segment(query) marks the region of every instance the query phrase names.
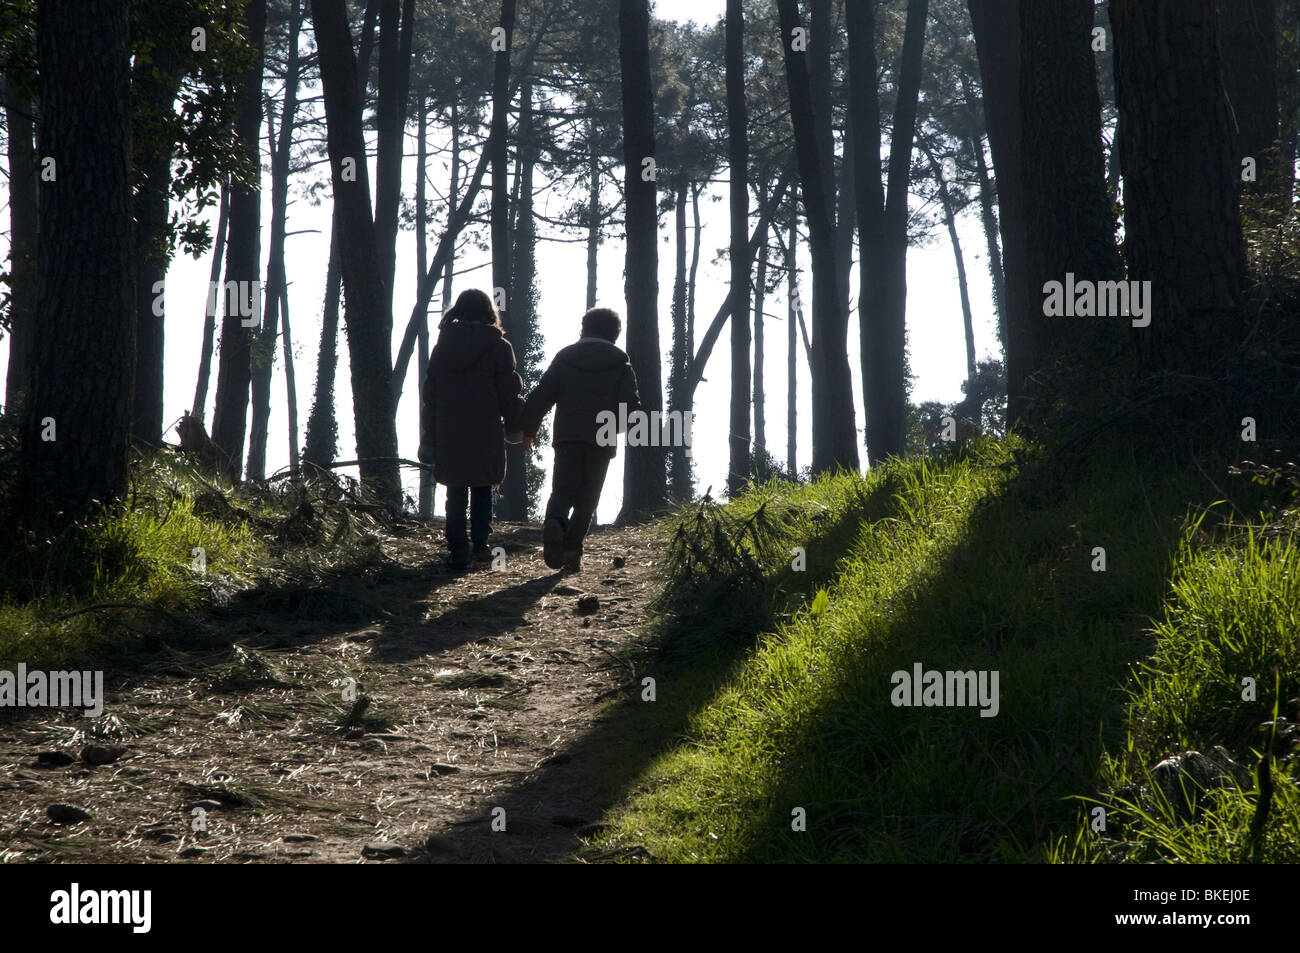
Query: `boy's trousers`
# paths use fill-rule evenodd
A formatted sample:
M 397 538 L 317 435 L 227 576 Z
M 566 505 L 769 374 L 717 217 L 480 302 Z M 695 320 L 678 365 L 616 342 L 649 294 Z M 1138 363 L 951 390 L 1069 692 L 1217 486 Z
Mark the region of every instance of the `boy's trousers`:
M 545 514 L 547 519 L 558 518 L 565 527 L 564 546 L 565 551 L 580 551 L 597 506 L 611 457 L 608 449 L 593 443 L 564 441 L 555 445 L 552 487 Z

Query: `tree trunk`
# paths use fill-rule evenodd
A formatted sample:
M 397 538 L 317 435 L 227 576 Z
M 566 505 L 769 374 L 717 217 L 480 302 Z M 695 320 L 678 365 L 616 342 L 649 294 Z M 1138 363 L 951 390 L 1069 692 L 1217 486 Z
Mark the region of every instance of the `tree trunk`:
M 46 0 L 37 7 L 37 56 L 41 110 L 39 154 L 53 160 L 56 179 L 40 190 L 39 277 L 34 326 L 23 408 L 17 493 L 27 525 L 65 524 L 82 516 L 97 501 L 111 505 L 126 489 L 133 389 L 135 333 L 134 286 L 136 271 L 132 238 L 130 56 L 126 7 L 112 0 Z
M 239 104 L 236 129 L 251 178 L 249 183 L 232 182 L 225 271 L 226 289 L 222 326 L 212 438 L 228 459 L 227 477 L 238 480 L 244 449 L 251 371 L 251 347 L 260 299 L 260 131 L 262 108 L 262 73 L 266 17 L 266 0 L 249 0 L 244 13 L 244 31 L 254 55 L 240 79 Z
M 650 0 L 620 0 L 620 56 L 624 143 L 626 239 L 625 291 L 626 304 L 627 352 L 636 376 L 642 405 L 647 412 L 662 411 L 661 360 L 658 329 L 658 257 L 656 184 L 652 165 L 655 152 L 654 121 L 654 97 L 649 48 Z M 625 522 L 646 516 L 666 501 L 665 455 L 660 447 L 627 447 L 624 468 L 624 500 L 618 521 Z
M 1021 160 L 1027 231 L 1026 288 L 1034 318 L 1020 330 L 1028 335 L 1028 372 L 1053 387 L 1090 366 L 1084 356 L 1099 331 L 1074 317 L 1045 317 L 1043 299 L 1048 281 L 1067 282 L 1067 273 L 1074 273 L 1076 280 L 1109 281 L 1122 277 L 1108 195 L 1106 191 L 1100 121 L 1100 107 L 1091 42 L 1093 0 L 1042 0 L 1022 5 L 1020 39 L 1023 134 Z
M 692 183 L 693 248 L 692 252 L 687 295 L 687 331 L 686 335 L 688 367 L 695 349 L 696 298 L 698 267 L 700 262 L 702 230 L 699 202 L 699 198 L 704 183 Z
M 725 37 L 726 81 L 731 232 L 730 261 L 732 303 L 731 330 L 731 385 L 728 488 L 729 497 L 735 498 L 751 480 L 751 372 L 750 357 L 751 259 L 748 253 L 749 207 L 748 166 L 749 157 L 748 114 L 744 88 L 744 20 L 741 0 L 727 0 Z
M 537 338 L 536 235 L 533 198 L 536 157 L 533 123 L 533 90 L 531 78 L 526 77 L 520 87 L 520 108 L 518 126 L 518 172 L 516 178 L 518 198 L 514 205 L 515 213 L 511 258 L 513 269 L 510 296 L 513 305 L 511 339 L 525 391 L 534 387 L 540 377 L 535 364 L 541 356 Z M 521 444 L 507 444 L 507 476 L 498 503 L 498 514 L 505 519 L 524 521 L 529 518 L 534 503 L 529 476 L 533 460 Z
M 1230 111 L 1221 81 L 1216 10 L 1212 0 L 1186 0 L 1176 5 L 1113 0 L 1110 13 L 1114 31 L 1117 103 L 1122 124 L 1121 157 L 1125 186 L 1125 243 L 1130 276 L 1152 282 L 1153 319 L 1139 337 L 1142 368 L 1148 372 L 1161 368 L 1203 369 L 1222 354 L 1218 343 L 1236 339 L 1237 322 L 1222 320 L 1239 298 L 1246 270 L 1238 207 L 1239 164 L 1233 152 Z M 1150 156 L 1176 156 L 1178 161 L 1152 162 Z
M 371 208 L 362 120 L 362 106 L 345 0 L 311 0 L 324 97 L 334 202 L 340 231 L 340 265 L 346 297 L 345 322 L 349 351 L 357 449 L 363 483 L 394 505 L 400 503 L 392 368 L 390 350 L 392 329 L 391 300 L 381 269 Z M 348 176 L 344 163 L 355 162 L 355 178 Z
M 898 69 L 899 82 L 891 135 L 887 187 L 880 181 L 880 106 L 876 85 L 875 18 L 871 7 L 851 4 L 847 21 L 850 42 L 851 112 L 858 156 L 857 189 L 861 235 L 861 285 L 859 307 L 863 385 L 868 455 L 873 466 L 905 451 L 907 403 L 906 345 L 906 275 L 908 191 L 928 6 L 927 0 L 909 0 L 902 52 Z
M 417 282 L 427 271 L 427 219 L 426 196 L 427 156 L 427 119 L 429 105 L 425 94 L 422 90 L 417 99 L 417 141 L 415 206 Z M 433 500 L 433 480 L 430 470 L 422 469 L 419 476 L 417 512 L 420 519 L 431 519 Z M 417 391 L 422 401 L 430 351 L 427 325 L 418 335 Z M 452 102 L 452 146 L 451 169 L 452 186 L 448 194 L 449 211 L 454 205 L 459 158 L 459 133 L 457 128 L 455 98 Z
M 1232 119 L 1234 149 L 1239 179 L 1242 161 L 1248 157 L 1256 159 L 1257 185 L 1249 187 L 1271 193 L 1278 192 L 1279 152 L 1278 9 L 1276 0 L 1216 0 L 1219 28 L 1222 75 Z
M 271 385 L 282 295 L 286 286 L 285 259 L 286 224 L 291 151 L 297 104 L 297 90 L 299 79 L 298 33 L 302 24 L 298 0 L 291 0 L 288 28 L 285 88 L 277 140 L 267 143 L 272 155 L 271 233 L 268 254 L 265 306 L 260 334 L 253 354 L 251 376 L 251 401 L 252 411 L 246 472 L 249 479 L 260 480 L 265 478 L 267 440 L 269 428 Z M 272 126 L 273 112 L 268 100 L 268 137 L 273 134 Z
M 968 0 L 978 54 L 986 122 L 996 178 L 1004 276 L 1003 338 L 1008 394 L 1008 427 L 1018 424 L 1028 409 L 1027 391 L 1032 362 L 1030 347 L 1033 326 L 1041 321 L 1041 287 L 1031 289 L 1026 271 L 1028 250 L 1025 223 L 1025 199 L 1021 173 L 1021 145 L 1024 130 L 1020 102 L 1020 5 L 1002 0 Z
M 205 419 L 207 396 L 211 371 L 211 361 L 215 338 L 217 303 L 220 295 L 219 286 L 223 258 L 225 251 L 229 204 L 229 180 L 223 183 L 220 195 L 217 227 L 213 245 L 212 258 L 206 296 L 200 362 L 191 414 L 202 423 Z
M 414 19 L 414 0 L 379 0 L 379 37 L 378 90 L 376 104 L 377 147 L 376 164 L 375 230 L 381 271 L 389 294 L 388 309 L 391 315 L 391 298 L 395 276 L 396 239 L 398 230 L 398 215 L 401 198 L 404 133 L 409 95 Z
M 296 379 L 290 322 L 287 283 L 281 286 L 281 302 L 287 409 L 288 441 L 290 461 L 290 474 L 296 478 L 299 472 L 300 464 L 298 445 L 298 411 L 296 387 Z
M 492 181 L 491 200 L 491 229 L 493 297 L 506 295 L 511 285 L 509 217 L 508 118 L 510 97 L 510 59 L 516 8 L 516 0 L 502 0 L 499 26 L 504 33 L 504 49 L 494 52 L 494 71 L 491 122 L 491 137 L 488 147 L 490 155 Z M 511 314 L 512 302 L 497 300 L 502 313 L 502 322 L 508 336 L 512 328 Z
M 786 256 L 787 284 L 787 471 L 791 479 L 795 479 L 798 473 L 797 462 L 797 340 L 796 327 L 799 296 L 798 287 L 798 265 L 797 261 L 798 221 L 797 203 L 791 201 L 789 232 Z
M 840 467 L 857 471 L 859 461 L 847 347 L 847 309 L 840 300 L 833 224 L 830 218 L 829 194 L 834 172 L 826 165 L 819 145 L 807 65 L 804 54 L 792 48 L 792 39 L 800 23 L 796 0 L 777 0 L 799 171 L 808 226 L 813 273 L 813 471 L 822 472 Z
M 331 240 L 326 275 L 322 325 L 318 354 L 313 402 L 309 413 L 303 463 L 322 468 L 328 468 L 336 458 L 338 433 L 334 394 L 337 365 L 337 347 L 340 298 L 342 287 L 339 259 L 338 214 L 332 214 Z
M 753 382 L 754 458 L 766 464 L 768 456 L 766 441 L 764 366 L 765 351 L 764 320 L 768 259 L 769 251 L 766 227 L 761 236 L 755 282 L 753 329 Z
M 976 371 L 976 352 L 974 340 L 973 321 L 964 257 L 955 223 L 956 209 L 941 164 L 928 146 L 923 143 L 922 148 L 930 165 L 935 181 L 955 261 L 963 320 L 968 382 L 973 381 Z
M 668 395 L 670 411 L 691 410 L 687 400 L 687 376 L 691 354 L 687 337 L 687 238 L 686 209 L 691 185 L 683 176 L 677 180 L 675 203 L 675 260 L 672 311 L 673 334 Z M 693 495 L 693 484 L 688 447 L 675 445 L 671 448 L 670 467 L 670 485 L 672 499 L 679 501 L 689 500 Z
M 133 137 L 139 144 L 135 163 L 136 187 L 133 201 L 135 254 L 138 270 L 136 282 L 136 314 L 137 318 L 135 388 L 133 406 L 133 438 L 144 446 L 157 447 L 162 444 L 165 343 L 164 339 L 163 286 L 169 263 L 168 221 L 172 150 L 167 134 L 160 126 L 159 119 L 171 112 L 180 83 L 175 43 L 159 42 L 147 57 L 136 57 L 132 80 L 137 127 Z
M 595 119 L 589 119 L 587 124 L 589 147 L 588 170 L 588 212 L 586 250 L 587 254 L 587 270 L 586 309 L 596 308 L 598 288 L 598 252 L 601 235 L 600 194 L 600 163 L 595 144 Z
M 38 287 L 37 255 L 38 231 L 38 171 L 34 139 L 34 104 L 22 97 L 14 83 L 0 76 L 3 91 L 8 147 L 10 223 L 9 358 L 6 382 L 5 412 L 11 415 L 20 411 L 22 389 L 25 385 L 33 337 Z

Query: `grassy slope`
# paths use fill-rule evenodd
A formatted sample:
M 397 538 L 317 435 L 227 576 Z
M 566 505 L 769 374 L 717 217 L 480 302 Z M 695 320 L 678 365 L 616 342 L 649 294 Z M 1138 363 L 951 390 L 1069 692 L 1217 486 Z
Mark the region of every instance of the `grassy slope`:
M 1269 718 L 1275 696 L 1269 665 L 1285 655 L 1281 699 L 1297 695 L 1295 615 L 1299 606 L 1291 547 L 1230 545 L 1204 552 L 1191 541 L 1187 500 L 1207 499 L 1205 478 L 1180 466 L 1143 474 L 1128 447 L 1117 443 L 1070 467 L 1029 461 L 1027 448 L 989 445 L 942 467 L 916 459 L 867 475 L 826 478 L 804 488 L 772 483 L 715 516 L 730 523 L 720 535 L 696 512 L 676 544 L 676 611 L 664 625 L 668 652 L 657 688 L 678 737 L 637 778 L 598 847 L 605 852 L 638 844 L 668 861 L 1027 861 L 1222 856 L 1204 847 L 1215 824 L 1231 823 L 1238 846 L 1255 797 L 1237 791 L 1230 808 L 1189 829 L 1199 852 L 1150 847 L 1160 837 L 1145 821 L 1113 826 L 1106 840 L 1081 832 L 1091 786 L 1118 787 L 1167 754 L 1223 742 L 1248 766 L 1256 763 L 1242 734 L 1226 733 L 1215 715 L 1229 709 L 1236 725 L 1250 728 Z M 999 670 L 1000 713 L 983 719 L 976 708 L 893 707 L 890 674 L 918 662 L 932 669 Z M 746 539 L 771 598 L 744 591 L 719 596 L 697 585 L 711 556 L 724 563 L 739 526 L 759 509 L 779 515 L 766 537 Z M 1280 776 L 1266 857 L 1295 859 L 1300 802 L 1290 782 Z M 691 674 L 697 657 L 715 671 L 719 652 L 734 661 L 707 696 Z M 1234 705 L 1230 678 L 1258 671 L 1260 702 Z M 1181 582 L 1166 622 L 1152 633 L 1174 574 Z M 790 572 L 788 548 L 806 546 L 809 572 Z M 1106 572 L 1093 572 L 1094 546 L 1106 548 Z M 792 831 L 793 809 L 806 810 L 807 831 Z M 1133 678 L 1132 667 L 1148 658 L 1156 668 Z M 680 558 L 687 537 L 696 549 L 692 562 Z M 824 609 L 812 596 L 826 586 Z

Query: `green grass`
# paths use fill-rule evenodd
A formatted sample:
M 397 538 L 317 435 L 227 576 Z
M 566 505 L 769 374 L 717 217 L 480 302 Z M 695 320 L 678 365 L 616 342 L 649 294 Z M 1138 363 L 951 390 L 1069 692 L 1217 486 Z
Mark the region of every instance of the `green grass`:
M 100 511 L 49 539 L 20 528 L 25 537 L 0 555 L 0 668 L 11 669 L 18 663 L 55 668 L 116 658 L 163 639 L 170 642 L 197 635 L 193 611 L 225 600 L 235 591 L 257 587 L 322 587 L 337 575 L 375 565 L 383 555 L 368 528 L 373 521 L 365 512 L 354 513 L 345 491 L 332 484 L 245 484 L 236 488 L 197 471 L 182 457 L 160 451 L 136 461 L 124 505 Z
M 1189 548 L 1187 500 L 1214 501 L 1210 484 L 1195 469 L 1170 463 L 1142 465 L 1122 442 L 1095 447 L 1084 457 L 1049 460 L 1015 441 L 985 445 L 943 464 L 913 458 L 858 476 L 827 477 L 803 488 L 771 483 L 723 509 L 714 522 L 690 512 L 679 518 L 664 639 L 674 666 L 659 673 L 660 696 L 699 689 L 692 668 L 726 650 L 735 661 L 707 695 L 695 694 L 686 715 L 666 705 L 661 718 L 684 725 L 639 774 L 591 851 L 607 857 L 638 847 L 665 861 L 1020 861 L 1085 859 L 1059 845 L 1078 842 L 1082 795 L 1113 782 L 1105 767 L 1128 745 L 1138 715 L 1151 740 L 1135 760 L 1149 764 L 1184 749 L 1171 724 L 1199 724 L 1247 765 L 1254 762 L 1223 724 L 1223 694 L 1205 689 L 1188 704 L 1177 680 L 1165 688 L 1144 668 L 1139 676 L 1152 693 L 1145 709 L 1128 704 L 1133 670 L 1143 662 L 1203 680 L 1216 670 L 1236 676 L 1247 656 L 1260 673 L 1260 698 L 1274 698 L 1263 677 L 1289 651 L 1294 673 L 1295 585 L 1278 585 L 1289 543 L 1253 548 L 1216 530 L 1223 505 L 1199 517 L 1201 531 L 1223 536 L 1212 557 Z M 987 719 L 974 707 L 894 707 L 891 674 L 917 662 L 937 670 L 998 670 L 1001 710 Z M 1233 661 L 1199 649 L 1163 655 L 1151 620 L 1160 614 L 1173 578 L 1230 632 L 1246 656 Z M 1294 859 L 1297 796 L 1280 767 L 1269 838 Z M 708 585 L 706 566 L 743 564 L 747 557 L 762 570 L 744 586 Z M 1213 823 L 1241 832 L 1245 804 L 1224 802 Z M 806 547 L 810 571 L 796 574 L 777 556 L 792 546 Z M 757 535 L 737 531 L 760 510 L 778 515 Z M 1092 571 L 1096 546 L 1106 548 L 1106 571 Z M 1258 723 L 1259 709 L 1234 715 L 1241 724 Z M 806 831 L 791 829 L 797 807 L 806 815 Z M 1261 590 L 1273 593 L 1266 608 L 1250 602 Z

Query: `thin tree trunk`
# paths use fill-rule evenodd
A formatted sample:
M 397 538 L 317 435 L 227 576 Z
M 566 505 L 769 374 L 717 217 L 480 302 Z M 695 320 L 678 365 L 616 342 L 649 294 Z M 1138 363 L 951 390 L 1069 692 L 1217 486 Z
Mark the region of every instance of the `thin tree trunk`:
M 162 443 L 165 341 L 162 290 L 169 263 L 168 220 L 172 149 L 160 120 L 171 112 L 180 83 L 175 41 L 158 43 L 148 58 L 136 57 L 132 80 L 137 127 L 132 134 L 138 144 L 135 168 L 137 182 L 133 203 L 135 219 L 135 258 L 137 263 L 135 385 L 133 408 L 133 438 L 142 445 L 156 447 Z
M 228 220 L 230 186 L 227 180 L 221 187 L 217 227 L 213 245 L 212 258 L 206 296 L 200 362 L 191 414 L 204 423 L 213 349 L 215 340 L 216 316 L 220 292 L 221 270 L 225 249 Z
M 265 305 L 261 330 L 252 358 L 251 383 L 251 401 L 252 411 L 246 472 L 249 479 L 260 480 L 265 478 L 267 444 L 269 429 L 271 386 L 283 288 L 286 287 L 285 254 L 289 176 L 299 77 L 298 34 L 301 27 L 301 14 L 298 0 L 291 0 L 288 23 L 285 87 L 277 138 L 273 123 L 273 105 L 267 102 L 268 146 L 272 154 L 271 232 L 268 253 Z
M 494 51 L 494 71 L 491 122 L 491 135 L 488 148 L 490 155 L 492 181 L 491 200 L 491 224 L 492 280 L 499 307 L 503 312 L 502 321 L 508 336 L 512 329 L 511 302 L 500 302 L 499 297 L 504 297 L 511 284 L 509 217 L 508 117 L 511 95 L 510 86 L 511 50 L 516 12 L 516 0 L 502 0 L 499 25 L 504 34 L 504 49 Z
M 427 267 L 427 220 L 426 197 L 427 155 L 427 126 L 428 102 L 422 90 L 417 99 L 417 140 L 415 210 L 417 278 L 424 275 Z M 432 513 L 433 495 L 432 474 L 426 469 L 422 469 L 419 476 L 418 515 L 420 519 L 429 519 Z M 418 393 L 422 402 L 429 358 L 429 334 L 427 326 L 420 331 L 418 342 L 419 354 L 417 369 Z M 449 209 L 455 204 L 455 183 L 458 161 L 458 132 L 456 128 L 455 101 L 453 97 L 452 108 L 452 186 L 448 200 Z
M 318 353 L 313 403 L 309 413 L 303 463 L 326 469 L 336 460 L 338 431 L 334 395 L 335 380 L 337 368 L 337 348 L 340 301 L 342 286 L 339 256 L 338 216 L 334 213 L 326 277 L 322 325 Z
M 396 240 L 398 229 L 398 216 L 401 199 L 404 132 L 408 105 L 415 0 L 379 0 L 379 32 L 378 91 L 376 105 L 377 146 L 376 165 L 375 231 L 381 272 L 389 294 L 388 308 L 391 314 L 391 297 L 395 281 Z
M 702 230 L 699 202 L 699 197 L 703 187 L 703 183 L 692 183 L 693 244 L 689 277 L 687 301 L 687 345 L 688 367 L 695 349 L 696 296 L 698 267 L 700 262 Z
M 1278 192 L 1279 152 L 1278 9 L 1276 0 L 1216 0 L 1220 37 L 1220 49 L 1224 87 L 1230 107 L 1234 134 L 1233 144 L 1238 171 L 1247 156 L 1256 160 L 1257 184 L 1246 188 L 1272 193 Z
M 968 147 L 975 158 L 982 226 L 984 231 L 1000 342 L 1006 347 L 1005 307 L 1006 303 L 1005 280 L 995 204 L 997 196 L 985 155 L 983 132 L 974 132 L 968 140 Z M 978 105 L 972 96 L 965 75 L 962 76 L 962 89 L 972 128 L 978 130 L 986 125 Z
M 841 468 L 857 471 L 859 461 L 847 347 L 847 310 L 841 306 L 829 196 L 833 177 L 818 146 L 818 135 L 807 67 L 803 54 L 792 48 L 792 38 L 800 24 L 796 0 L 777 0 L 780 17 L 787 79 L 813 267 L 813 469 L 820 472 Z
M 595 118 L 589 118 L 587 124 L 589 148 L 588 169 L 588 213 L 586 246 L 587 262 L 586 308 L 590 309 L 596 306 L 598 287 L 598 253 L 601 229 L 600 218 L 600 159 L 595 147 Z
M 748 113 L 744 88 L 744 24 L 742 0 L 727 0 L 725 40 L 728 153 L 731 228 L 730 259 L 732 306 L 731 329 L 731 384 L 728 495 L 734 499 L 751 480 L 751 372 L 750 355 L 751 259 L 748 253 L 749 190 L 748 181 Z
M 115 0 L 44 0 L 36 10 L 38 93 L 41 111 L 38 153 L 53 160 L 58 183 L 40 189 L 39 277 L 32 340 L 21 423 L 21 447 L 15 500 L 22 501 L 22 520 L 33 527 L 66 524 L 86 513 L 98 501 L 112 506 L 127 485 L 136 327 L 134 305 L 136 265 L 132 250 L 130 55 L 126 7 Z
M 220 345 L 212 439 L 227 457 L 227 477 L 238 480 L 244 451 L 251 378 L 251 346 L 260 306 L 260 130 L 262 114 L 262 75 L 266 18 L 266 0 L 249 0 L 244 11 L 244 31 L 254 54 L 245 72 L 240 76 L 239 109 L 235 127 L 251 177 L 250 183 L 232 182 L 225 270 L 227 289 Z M 253 313 L 241 314 L 246 309 Z
M 39 188 L 34 136 L 34 104 L 22 97 L 14 83 L 1 75 L 8 145 L 10 224 L 10 251 L 9 358 L 6 382 L 5 413 L 12 415 L 21 411 L 21 397 L 26 380 L 33 338 L 38 288 L 37 260 Z
M 686 380 L 691 353 L 687 339 L 687 294 L 686 207 L 691 185 L 684 177 L 678 180 L 675 201 L 675 263 L 672 308 L 673 337 L 668 396 L 671 411 L 681 411 L 691 409 L 685 403 L 687 392 Z M 673 446 L 670 463 L 671 496 L 681 502 L 690 499 L 693 493 L 691 466 L 686 446 Z
M 650 19 L 649 0 L 620 0 L 620 57 L 624 143 L 626 231 L 625 297 L 627 302 L 626 329 L 627 353 L 636 376 L 642 405 L 647 412 L 662 411 L 661 361 L 658 328 L 658 289 L 657 188 L 652 168 L 655 152 L 654 119 L 654 89 L 651 71 L 649 36 Z M 619 522 L 626 522 L 648 514 L 666 502 L 665 455 L 660 447 L 627 447 L 624 468 L 624 496 Z
M 296 377 L 289 314 L 289 304 L 287 284 L 281 284 L 281 312 L 284 354 L 287 409 L 288 441 L 291 476 L 296 477 L 300 468 L 300 462 L 298 446 L 298 409 L 296 387 Z
M 798 473 L 797 462 L 797 343 L 796 326 L 799 296 L 797 252 L 798 232 L 798 203 L 791 201 L 789 232 L 786 256 L 787 282 L 787 471 L 791 479 L 795 479 Z
M 518 196 L 513 205 L 515 213 L 512 241 L 512 338 L 518 369 L 526 389 L 533 387 L 538 378 L 534 360 L 540 353 L 537 341 L 536 284 L 536 234 L 533 198 L 536 157 L 533 124 L 533 89 L 531 77 L 525 77 L 520 87 L 520 105 L 517 136 L 518 170 L 515 183 Z M 507 476 L 497 505 L 502 518 L 523 521 L 528 519 L 534 503 L 530 490 L 529 469 L 533 463 L 522 444 L 507 444 Z
M 764 367 L 765 351 L 764 320 L 768 259 L 769 252 L 767 230 L 764 229 L 760 243 L 755 283 L 753 330 L 753 380 L 754 458 L 766 464 L 768 457 L 766 440 Z
M 974 340 L 973 321 L 964 258 L 955 222 L 955 207 L 941 164 L 927 144 L 922 141 L 921 146 L 931 167 L 938 192 L 946 226 L 953 251 L 957 273 L 965 342 L 967 370 L 967 382 L 973 381 L 976 371 L 976 352 Z

